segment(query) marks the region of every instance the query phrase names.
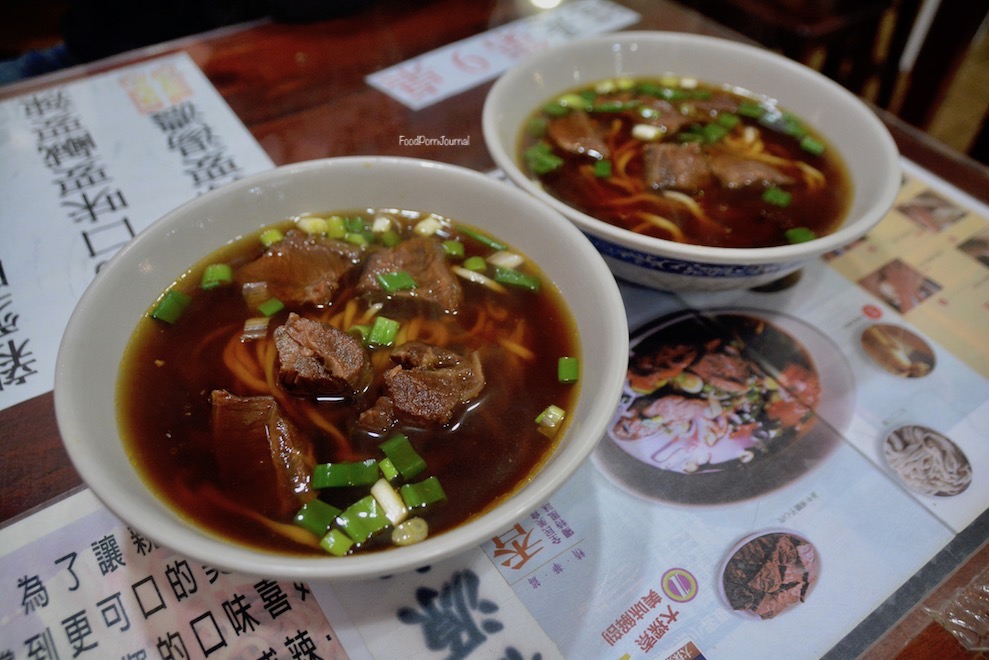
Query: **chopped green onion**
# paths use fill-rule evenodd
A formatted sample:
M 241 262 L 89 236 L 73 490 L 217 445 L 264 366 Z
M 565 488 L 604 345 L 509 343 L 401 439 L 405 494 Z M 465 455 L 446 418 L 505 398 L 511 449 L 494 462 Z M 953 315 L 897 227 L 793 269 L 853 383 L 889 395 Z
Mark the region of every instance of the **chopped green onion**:
M 329 553 L 335 556 L 342 556 L 346 555 L 355 542 L 351 539 L 338 528 L 334 528 L 321 539 L 319 545 Z
M 388 293 L 410 290 L 417 288 L 417 284 L 413 278 L 408 272 L 400 270 L 386 273 L 379 273 L 375 276 L 382 288 Z
M 331 238 L 342 239 L 346 234 L 346 230 L 344 220 L 341 216 L 332 216 L 326 220 L 327 226 L 326 235 Z
M 528 168 L 538 175 L 546 174 L 560 168 L 564 164 L 564 160 L 555 154 L 551 146 L 545 142 L 540 142 L 528 148 L 523 153 L 523 158 Z
M 500 283 L 527 289 L 531 291 L 539 291 L 541 284 L 539 278 L 529 275 L 513 269 L 500 267 L 496 266 L 494 272 L 493 279 Z
M 387 247 L 393 247 L 402 241 L 401 235 L 396 230 L 387 230 L 378 234 L 378 240 Z
M 664 130 L 663 128 L 649 124 L 635 124 L 632 129 L 631 132 L 632 137 L 638 140 L 646 142 L 654 141 L 662 137 Z
M 366 343 L 367 337 L 370 331 L 370 326 L 366 324 L 353 324 L 348 328 L 347 332 L 355 335 L 360 338 L 362 342 Z
M 525 262 L 523 256 L 515 252 L 508 250 L 500 250 L 486 257 L 487 262 L 493 265 L 508 268 L 517 268 Z
M 400 475 L 399 471 L 394 465 L 390 458 L 386 457 L 378 462 L 378 466 L 382 476 L 390 482 L 395 481 Z
M 551 404 L 540 413 L 535 420 L 539 428 L 540 433 L 550 438 L 554 437 L 565 417 L 565 411 L 560 407 Z
M 267 317 L 273 316 L 282 310 L 285 306 L 283 302 L 276 298 L 270 298 L 258 306 L 258 311 Z
M 388 346 L 394 343 L 400 324 L 398 321 L 379 315 L 375 319 L 368 333 L 366 341 L 368 345 L 373 347 L 382 346 Z
M 616 113 L 639 106 L 639 102 L 635 100 L 631 100 L 627 102 L 615 101 L 606 101 L 594 104 L 588 109 L 592 112 L 609 113 Z
M 413 484 L 406 484 L 401 487 L 399 492 L 408 509 L 415 509 L 424 507 L 441 502 L 446 501 L 447 497 L 439 481 L 434 475 L 424 480 Z
M 800 243 L 810 241 L 816 239 L 816 234 L 810 229 L 806 227 L 799 227 L 795 228 L 791 228 L 784 233 L 786 238 L 790 243 Z
M 534 117 L 528 121 L 526 125 L 526 131 L 528 135 L 537 138 L 541 138 L 545 133 L 549 122 L 544 117 Z
M 382 478 L 377 481 L 371 488 L 371 494 L 375 499 L 382 510 L 385 516 L 392 525 L 398 525 L 404 521 L 408 515 L 408 509 L 397 492 L 386 479 Z
M 167 291 L 150 314 L 151 318 L 170 324 L 174 324 L 192 300 L 190 296 L 175 289 Z
M 570 108 L 563 104 L 557 101 L 553 101 L 543 105 L 541 109 L 543 113 L 551 117 L 561 117 L 566 115 L 570 112 Z
M 263 231 L 260 235 L 260 241 L 265 248 L 268 248 L 284 239 L 284 236 L 280 230 L 276 228 L 270 228 Z
M 463 267 L 468 270 L 476 272 L 484 272 L 487 268 L 487 263 L 483 257 L 477 256 L 475 255 L 464 260 Z
M 825 150 L 825 145 L 820 141 L 808 135 L 803 137 L 800 142 L 801 148 L 809 153 L 819 156 L 823 154 Z
M 319 499 L 313 499 L 302 506 L 293 519 L 294 523 L 320 537 L 324 536 L 336 517 L 340 514 L 341 510 Z
M 400 546 L 405 546 L 420 542 L 424 540 L 428 537 L 428 524 L 425 519 L 418 517 L 414 517 L 408 519 L 396 526 L 391 535 L 393 544 Z
M 296 226 L 307 234 L 326 234 L 329 226 L 327 220 L 324 218 L 316 216 L 308 216 L 297 219 Z
M 375 533 L 383 529 L 389 525 L 389 521 L 378 501 L 371 495 L 367 495 L 351 505 L 336 517 L 336 523 L 355 543 L 362 543 Z
M 575 93 L 568 93 L 558 98 L 557 103 L 565 108 L 586 109 L 588 104 L 587 99 L 580 95 Z
M 780 188 L 774 187 L 770 187 L 765 190 L 761 196 L 762 200 L 769 204 L 783 208 L 787 207 L 792 202 L 792 194 Z
M 724 138 L 730 131 L 728 128 L 718 123 L 707 123 L 701 130 L 705 142 L 709 144 L 718 142 Z
M 369 240 L 365 234 L 358 232 L 346 232 L 343 237 L 343 240 L 351 244 L 358 246 L 364 246 L 368 244 Z
M 253 317 L 245 320 L 240 340 L 243 342 L 260 339 L 266 336 L 270 321 L 269 317 Z
M 578 381 L 579 377 L 579 358 L 566 356 L 558 358 L 558 381 L 562 383 L 573 383 Z
M 599 178 L 608 178 L 612 176 L 613 165 L 611 161 L 606 159 L 595 161 L 594 171 L 594 175 Z
M 446 255 L 458 258 L 463 258 L 465 254 L 465 249 L 464 245 L 461 241 L 452 239 L 450 240 L 445 240 L 442 244 L 444 251 Z
M 737 109 L 738 114 L 749 118 L 758 119 L 766 114 L 766 109 L 760 104 L 756 102 L 747 100 L 742 100 Z
M 354 486 L 369 486 L 375 483 L 379 477 L 378 465 L 376 459 L 368 459 L 358 462 L 347 462 L 325 463 L 318 464 L 314 467 L 311 482 L 312 488 L 317 489 Z
M 230 284 L 233 280 L 231 267 L 227 264 L 222 263 L 208 264 L 203 272 L 200 285 L 201 289 L 212 289 L 223 285 Z
M 728 129 L 732 129 L 739 124 L 741 120 L 739 116 L 733 113 L 727 112 L 722 112 L 717 116 L 716 121 L 718 124 Z
M 459 226 L 458 228 L 460 232 L 473 239 L 494 250 L 507 250 L 509 246 L 479 231 L 463 226 Z
M 379 446 L 394 466 L 401 474 L 404 479 L 408 480 L 416 476 L 426 469 L 426 464 L 423 458 L 417 453 L 406 435 L 397 432 Z
M 348 217 L 344 218 L 344 227 L 347 232 L 356 233 L 362 233 L 368 229 L 363 218 L 359 216 L 352 217 Z
M 413 231 L 420 236 L 432 236 L 442 228 L 442 222 L 440 218 L 432 214 L 431 214 L 421 220 L 414 226 Z

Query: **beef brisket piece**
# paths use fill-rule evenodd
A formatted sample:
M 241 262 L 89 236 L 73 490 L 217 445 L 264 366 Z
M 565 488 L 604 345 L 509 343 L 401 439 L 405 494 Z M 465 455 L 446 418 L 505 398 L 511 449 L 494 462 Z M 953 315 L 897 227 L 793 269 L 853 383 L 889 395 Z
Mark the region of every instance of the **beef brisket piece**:
M 418 237 L 400 242 L 393 247 L 374 252 L 368 258 L 358 284 L 358 292 L 375 301 L 391 296 L 413 299 L 435 304 L 447 312 L 453 313 L 458 310 L 463 298 L 462 288 L 456 276 L 449 268 L 443 248 L 439 242 L 431 238 Z M 403 271 L 411 275 L 416 284 L 416 288 L 386 293 L 378 280 L 378 275 L 383 275 Z
M 479 355 L 474 351 L 465 358 L 451 351 L 419 342 L 410 342 L 393 350 L 391 358 L 397 365 L 384 374 L 385 389 L 398 415 L 427 426 L 442 425 L 448 423 L 458 407 L 479 395 L 485 383 Z
M 315 462 L 314 451 L 309 441 L 282 412 L 272 396 L 239 397 L 224 390 L 214 390 L 212 394 L 212 416 L 213 450 L 219 469 L 220 477 L 227 493 L 239 503 L 275 520 L 288 521 L 302 505 L 316 496 L 310 486 L 310 478 Z
M 279 367 L 279 381 L 285 389 L 293 393 L 332 396 L 354 397 L 367 389 L 373 376 L 373 368 L 367 351 L 357 338 L 330 325 L 311 320 L 292 312 L 285 324 L 275 329 L 273 336 L 278 353 Z
M 260 258 L 238 269 L 235 276 L 238 284 L 266 282 L 271 295 L 287 303 L 326 305 L 331 303 L 342 282 L 358 263 L 362 255 L 360 248 L 346 242 L 309 235 L 299 230 L 289 230 L 283 240 L 270 247 Z
M 386 396 L 380 396 L 371 407 L 363 411 L 359 416 L 357 422 L 357 426 L 366 431 L 377 434 L 385 434 L 392 429 L 396 422 L 394 406 L 390 398 Z
M 547 136 L 562 149 L 570 153 L 586 155 L 596 159 L 610 158 L 610 151 L 598 128 L 588 114 L 582 111 L 573 111 L 562 117 L 554 118 L 547 126 Z
M 794 179 L 770 164 L 730 153 L 716 152 L 711 154 L 710 165 L 711 170 L 722 186 L 733 189 L 746 187 L 754 185 L 785 185 L 793 183 Z
M 706 156 L 696 143 L 679 144 L 659 142 L 647 144 L 644 148 L 644 174 L 647 185 L 656 190 L 672 190 L 690 193 L 702 189 L 713 181 L 711 170 Z
M 643 100 L 643 106 L 652 111 L 643 117 L 638 108 L 630 112 L 635 123 L 652 125 L 664 128 L 667 136 L 675 135 L 686 125 L 695 121 L 690 117 L 684 115 L 668 101 L 653 97 L 649 97 Z

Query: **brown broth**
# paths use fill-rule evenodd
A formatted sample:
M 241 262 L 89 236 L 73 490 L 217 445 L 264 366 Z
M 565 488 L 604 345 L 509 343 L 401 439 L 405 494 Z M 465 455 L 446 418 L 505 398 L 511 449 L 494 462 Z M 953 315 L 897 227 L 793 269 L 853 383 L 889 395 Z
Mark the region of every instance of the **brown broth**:
M 547 193 L 583 213 L 613 225 L 649 236 L 699 245 L 748 248 L 784 245 L 793 241 L 786 231 L 803 227 L 819 237 L 834 232 L 843 222 L 852 198 L 852 185 L 841 156 L 811 127 L 767 101 L 726 89 L 699 83 L 695 90 L 677 90 L 662 80 L 637 79 L 629 90 L 598 94 L 594 85 L 582 87 L 547 102 L 532 114 L 519 139 L 519 164 L 528 175 L 539 182 Z M 784 208 L 763 201 L 764 185 L 754 185 L 731 189 L 716 182 L 688 195 L 700 206 L 706 219 L 701 222 L 687 205 L 666 197 L 646 182 L 643 150 L 647 142 L 632 136 L 633 126 L 645 122 L 631 111 L 614 112 L 586 110 L 589 117 L 614 153 L 627 150 L 633 154 L 622 169 L 612 177 L 597 177 L 590 172 L 595 161 L 590 155 L 570 153 L 548 138 L 541 128 L 559 118 L 558 98 L 595 97 L 592 103 L 613 101 L 657 103 L 656 93 L 640 91 L 660 88 L 688 97 L 670 102 L 692 119 L 682 127 L 664 134 L 658 141 L 676 143 L 700 127 L 715 122 L 722 111 L 692 107 L 691 93 L 758 105 L 773 119 L 774 129 L 754 118 L 732 112 L 740 122 L 730 129 L 731 140 L 737 144 L 747 127 L 758 130 L 766 154 L 793 162 L 802 162 L 820 172 L 827 184 L 817 189 L 802 182 L 778 186 L 792 194 L 792 201 Z M 527 162 L 526 151 L 541 142 L 551 145 L 553 154 L 563 160 L 561 167 L 547 173 L 537 173 Z M 661 216 L 680 228 L 681 236 L 643 220 L 643 213 Z M 825 146 L 824 153 L 818 156 L 801 148 L 799 139 L 805 135 Z M 802 177 L 801 167 L 791 164 L 778 167 L 796 177 Z M 729 149 L 723 140 L 702 146 L 704 150 Z M 795 125 L 797 138 L 786 132 Z
M 172 326 L 142 317 L 123 358 L 117 389 L 119 425 L 132 461 L 152 488 L 184 517 L 202 527 L 246 545 L 282 553 L 323 555 L 323 551 L 281 536 L 251 513 L 238 512 L 225 504 L 216 464 L 210 448 L 211 391 L 222 388 L 242 396 L 257 395 L 231 374 L 221 355 L 229 338 L 240 335 L 245 318 L 258 315 L 249 311 L 237 285 L 202 292 L 197 285 L 207 263 L 245 264 L 263 253 L 257 234 L 239 240 L 208 257 L 180 277 L 175 287 L 192 295 L 192 303 Z M 509 287 L 507 294 L 493 292 L 480 285 L 464 283 L 464 304 L 456 315 L 438 313 L 435 317 L 465 339 L 452 350 L 480 350 L 486 382 L 482 395 L 448 425 L 440 428 L 399 427 L 426 461 L 427 471 L 415 479 L 438 476 L 449 501 L 422 514 L 429 524 L 431 536 L 454 527 L 487 510 L 522 485 L 544 461 L 563 433 L 552 440 L 538 432 L 534 419 L 550 403 L 569 410 L 575 405 L 578 387 L 557 382 L 557 357 L 580 354 L 574 319 L 557 291 L 530 261 L 523 269 L 543 279 L 539 293 Z M 382 457 L 372 434 L 354 429 L 357 409 L 345 403 L 297 399 L 297 407 L 284 411 L 315 444 L 317 462 L 341 460 L 341 452 L 330 436 L 301 413 L 311 408 L 330 420 L 351 440 L 351 460 Z M 527 344 L 535 356 L 531 361 L 515 359 L 495 339 L 510 336 L 523 323 Z M 293 310 L 312 318 L 338 313 L 343 303 L 322 309 L 288 306 L 272 318 L 267 337 Z M 387 302 L 381 313 L 407 324 L 423 307 Z M 342 509 L 367 492 L 326 489 L 319 496 Z M 504 318 L 490 320 L 489 334 L 469 333 L 484 306 L 504 312 Z M 387 531 L 365 544 L 368 548 L 391 547 Z M 379 374 L 362 403 L 365 407 L 376 399 L 381 387 Z M 467 238 L 467 254 L 488 254 L 491 250 Z M 347 290 L 335 299 L 345 301 L 353 293 Z M 368 215 L 370 210 L 348 212 Z

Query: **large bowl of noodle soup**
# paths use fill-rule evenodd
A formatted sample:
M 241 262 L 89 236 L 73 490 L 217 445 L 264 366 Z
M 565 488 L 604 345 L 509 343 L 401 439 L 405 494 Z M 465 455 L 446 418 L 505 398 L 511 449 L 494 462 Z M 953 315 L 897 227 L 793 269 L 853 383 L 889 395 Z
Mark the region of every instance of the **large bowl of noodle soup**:
M 502 532 L 543 503 L 578 468 L 601 437 L 621 393 L 628 343 L 627 324 L 619 291 L 612 274 L 588 241 L 566 219 L 496 178 L 445 164 L 404 158 L 346 157 L 285 166 L 238 181 L 188 203 L 160 219 L 119 252 L 84 293 L 68 324 L 58 357 L 55 382 L 56 414 L 66 450 L 83 479 L 108 508 L 135 530 L 185 556 L 219 568 L 280 579 L 353 579 L 389 574 L 418 568 L 478 545 Z M 196 264 L 277 222 L 339 209 L 391 209 L 423 212 L 423 219 L 450 218 L 477 232 L 506 241 L 542 274 L 542 288 L 569 308 L 571 347 L 579 359 L 579 376 L 558 435 L 546 440 L 551 449 L 505 493 L 460 522 L 417 543 L 340 556 L 304 550 L 285 551 L 237 538 L 191 516 L 164 488 L 174 481 L 184 481 L 201 500 L 216 496 L 218 486 L 199 483 L 180 460 L 164 475 L 151 474 L 168 460 L 164 454 L 149 461 L 128 434 L 140 427 L 123 417 L 135 383 L 120 357 L 131 356 L 136 327 L 151 323 L 152 336 L 174 332 L 186 316 L 171 323 L 148 318 L 149 312 L 174 289 L 199 290 L 188 284 Z M 174 396 L 166 392 L 170 361 L 208 360 L 203 350 L 230 350 L 245 374 L 226 396 L 243 402 L 268 386 L 264 370 L 265 350 L 220 322 L 202 342 L 187 340 L 183 356 L 150 361 L 142 404 L 130 406 L 142 414 L 170 400 L 183 401 L 193 417 L 197 406 L 210 404 L 210 392 L 196 389 Z M 473 478 L 480 484 L 483 476 L 510 466 L 517 456 L 478 457 Z M 480 348 L 488 389 L 512 366 L 492 362 Z M 232 514 L 257 495 L 243 488 L 225 501 Z M 481 411 L 495 395 L 486 389 L 466 407 Z M 348 321 L 348 337 L 368 337 L 358 318 Z M 275 392 L 278 404 L 295 397 L 295 392 Z M 336 406 L 340 398 L 318 398 L 319 405 Z M 272 324 L 286 320 L 285 309 L 272 315 Z M 547 313 L 543 323 L 569 322 Z M 417 443 L 424 437 L 414 428 L 407 435 Z M 440 320 L 453 327 L 452 314 L 443 313 Z M 186 445 L 203 441 L 193 430 Z M 250 375 L 255 355 L 262 370 Z M 193 372 L 195 366 L 185 363 L 176 371 Z M 162 369 L 160 391 L 153 369 Z M 370 308 L 384 315 L 388 303 Z M 194 313 L 195 299 L 181 314 Z M 470 424 L 465 411 L 457 423 Z
M 632 31 L 580 39 L 534 55 L 504 74 L 491 88 L 483 110 L 483 136 L 494 161 L 516 185 L 569 218 L 590 238 L 617 276 L 650 287 L 668 290 L 723 290 L 763 286 L 794 272 L 809 260 L 856 241 L 880 221 L 891 206 L 901 183 L 897 149 L 885 126 L 861 100 L 816 71 L 764 49 L 722 39 L 688 34 Z M 825 204 L 801 194 L 802 176 L 831 156 L 837 156 L 834 172 L 818 190 L 840 191 L 833 213 L 822 230 L 802 228 L 803 220 Z M 711 148 L 734 153 L 759 151 L 760 165 L 793 170 L 737 180 L 711 156 Z M 748 225 L 731 225 L 724 219 L 751 202 L 722 196 L 729 189 L 749 192 L 747 200 L 777 187 L 787 190 L 782 201 L 773 198 L 748 217 Z M 700 149 L 712 167 L 705 183 L 677 179 L 692 149 Z M 762 144 L 776 134 L 792 135 L 794 144 L 814 145 L 805 160 Z M 779 224 L 787 238 L 765 243 L 750 241 L 764 216 Z M 715 97 L 738 93 L 747 107 L 722 112 L 710 101 L 713 90 Z M 537 169 L 549 160 L 563 161 L 563 169 L 546 174 Z M 661 116 L 673 111 L 688 118 L 665 123 Z M 653 143 L 628 151 L 628 143 Z M 653 197 L 659 206 L 646 206 L 646 197 Z M 702 226 L 706 231 L 691 234 L 691 226 Z M 683 146 L 684 150 L 663 151 L 667 146 Z

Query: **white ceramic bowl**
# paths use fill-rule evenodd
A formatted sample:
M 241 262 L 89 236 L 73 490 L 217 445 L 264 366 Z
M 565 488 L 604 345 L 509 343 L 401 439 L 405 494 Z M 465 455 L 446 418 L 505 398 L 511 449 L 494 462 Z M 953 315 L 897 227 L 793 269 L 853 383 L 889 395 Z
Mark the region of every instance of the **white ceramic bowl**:
M 58 423 L 68 455 L 89 487 L 122 520 L 153 539 L 189 557 L 225 569 L 283 579 L 363 578 L 417 568 L 477 545 L 503 531 L 543 503 L 578 468 L 601 437 L 620 396 L 628 352 L 628 330 L 624 308 L 614 277 L 590 243 L 565 218 L 506 183 L 473 171 L 429 161 L 379 157 L 347 157 L 288 165 L 235 182 L 190 202 L 164 216 L 122 249 L 87 289 L 71 317 L 58 354 L 54 395 Z M 534 260 L 560 289 L 574 316 L 583 348 L 581 392 L 564 439 L 542 469 L 515 494 L 479 518 L 418 544 L 365 555 L 306 558 L 285 556 L 244 547 L 196 527 L 182 518 L 149 489 L 131 462 L 119 436 L 114 397 L 120 359 L 136 324 L 151 304 L 181 273 L 232 239 L 298 213 L 369 207 L 393 207 L 435 212 L 477 226 L 513 244 Z
M 900 185 L 899 155 L 891 136 L 875 114 L 859 99 L 829 79 L 807 67 L 761 48 L 706 36 L 659 32 L 622 32 L 578 40 L 532 56 L 501 76 L 490 90 L 483 109 L 483 135 L 493 160 L 515 184 L 565 215 L 590 238 L 618 277 L 655 288 L 681 291 L 734 289 L 763 285 L 791 273 L 808 260 L 851 243 L 869 231 L 889 211 Z M 520 169 L 516 154 L 522 129 L 530 113 L 555 96 L 578 87 L 621 76 L 654 78 L 670 73 L 710 83 L 732 85 L 778 101 L 779 105 L 815 127 L 845 159 L 855 192 L 845 221 L 836 232 L 809 242 L 770 248 L 720 248 L 690 245 L 644 236 L 606 223 L 569 207 L 544 191 Z

